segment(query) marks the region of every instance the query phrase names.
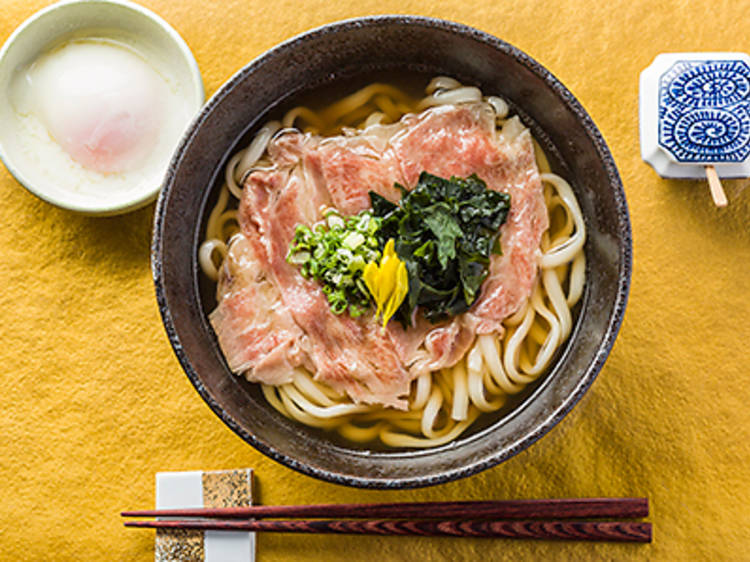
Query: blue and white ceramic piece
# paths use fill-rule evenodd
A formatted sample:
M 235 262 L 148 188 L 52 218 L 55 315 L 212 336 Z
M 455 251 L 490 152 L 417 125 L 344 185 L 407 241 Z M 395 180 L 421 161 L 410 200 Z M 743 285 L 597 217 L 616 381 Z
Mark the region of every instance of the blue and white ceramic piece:
M 652 64 L 642 72 L 640 80 L 640 129 L 642 158 L 663 177 L 680 178 L 704 178 L 706 165 L 713 165 L 720 177 L 750 177 L 750 57 L 742 53 L 672 53 L 658 55 Z

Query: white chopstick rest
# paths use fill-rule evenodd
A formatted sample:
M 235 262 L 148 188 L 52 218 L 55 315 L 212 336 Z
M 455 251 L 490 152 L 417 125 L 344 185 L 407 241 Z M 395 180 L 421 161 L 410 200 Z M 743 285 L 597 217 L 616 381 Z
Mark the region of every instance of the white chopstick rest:
M 750 56 L 743 53 L 669 53 L 659 55 L 640 75 L 640 126 L 641 156 L 661 177 L 674 178 L 707 179 L 716 206 L 725 206 L 727 202 L 719 178 L 739 178 L 750 177 Z
M 215 507 L 250 506 L 252 497 L 252 470 L 248 469 L 206 472 L 198 471 L 156 473 L 156 509 L 173 509 Z M 228 531 L 166 531 L 161 530 L 156 534 L 155 562 L 255 562 L 255 533 L 239 533 Z

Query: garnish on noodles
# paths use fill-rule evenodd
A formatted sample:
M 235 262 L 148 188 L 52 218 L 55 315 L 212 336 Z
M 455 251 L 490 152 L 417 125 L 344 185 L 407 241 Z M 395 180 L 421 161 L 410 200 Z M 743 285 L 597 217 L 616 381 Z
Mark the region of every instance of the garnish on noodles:
M 364 212 L 352 217 L 343 217 L 334 209 L 328 209 L 323 221 L 312 227 L 302 224 L 296 226 L 295 233 L 286 259 L 291 264 L 298 265 L 301 276 L 319 281 L 334 314 L 340 314 L 346 311 L 353 317 L 361 316 L 370 306 L 371 300 L 362 275 L 366 265 L 380 258 L 381 253 L 376 233 L 381 221 L 368 212 Z
M 402 303 L 409 289 L 409 281 L 405 263 L 399 259 L 395 252 L 394 239 L 389 239 L 386 243 L 380 263 L 371 262 L 367 264 L 363 273 L 363 278 L 369 290 L 375 301 L 376 307 L 375 318 L 381 317 L 383 329 Z
M 484 182 L 474 174 L 464 179 L 453 177 L 446 179 L 422 171 L 416 186 L 410 192 L 401 186 L 404 194 L 398 206 L 375 192 L 369 192 L 374 214 L 382 219 L 375 235 L 382 241 L 394 238 L 396 254 L 405 262 L 409 280 L 408 298 L 399 310 L 399 318 L 406 329 L 410 325 L 416 308 L 421 307 L 426 318 L 434 323 L 467 311 L 479 295 L 481 284 L 489 275 L 490 254 L 502 254 L 499 238 L 499 227 L 505 223 L 510 207 L 510 194 L 489 190 Z
M 464 179 L 453 177 L 447 180 L 422 171 L 416 186 L 410 191 L 397 184 L 403 195 L 399 203 L 395 204 L 372 190 L 369 194 L 373 208 L 351 217 L 343 217 L 335 210 L 326 211 L 325 220 L 313 226 L 297 225 L 287 258 L 288 263 L 299 265 L 301 276 L 319 281 L 335 315 L 348 311 L 352 317 L 362 316 L 374 299 L 376 307 L 375 317 L 382 317 L 383 328 L 397 311 L 404 329 L 409 327 L 418 306 L 432 324 L 467 311 L 479 295 L 481 285 L 488 275 L 491 253 L 502 254 L 498 231 L 506 219 L 510 208 L 510 195 L 488 189 L 485 182 L 475 175 Z

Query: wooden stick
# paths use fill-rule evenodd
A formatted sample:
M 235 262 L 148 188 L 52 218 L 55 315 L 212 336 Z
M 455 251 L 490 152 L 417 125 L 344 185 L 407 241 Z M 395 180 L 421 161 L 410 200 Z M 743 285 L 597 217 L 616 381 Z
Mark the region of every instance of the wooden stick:
M 728 202 L 718 175 L 714 166 L 705 166 L 705 170 L 712 198 L 717 207 L 725 207 Z
M 273 518 L 295 518 L 300 517 L 317 518 L 412 518 L 427 519 L 431 518 L 496 519 L 593 518 L 605 517 L 612 518 L 637 518 L 649 516 L 648 498 L 583 498 L 574 499 L 426 502 L 351 504 L 327 504 L 267 506 L 158 510 L 125 511 L 120 515 L 127 517 Z
M 251 531 L 260 532 L 357 534 L 362 535 L 401 535 L 531 539 L 634 542 L 652 542 L 652 524 L 645 522 L 563 521 L 487 521 L 445 520 L 370 520 L 366 521 L 344 520 L 248 521 L 227 520 L 217 521 L 186 520 L 182 521 L 126 521 L 125 526 L 143 528 Z

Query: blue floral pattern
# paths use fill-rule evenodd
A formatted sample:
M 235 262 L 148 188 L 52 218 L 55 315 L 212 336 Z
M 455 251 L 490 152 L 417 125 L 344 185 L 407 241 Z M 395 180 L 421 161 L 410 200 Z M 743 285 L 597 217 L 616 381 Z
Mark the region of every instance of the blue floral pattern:
M 692 61 L 677 61 L 659 80 L 659 144 L 668 151 L 680 162 L 743 162 L 750 153 L 750 67 L 743 61 L 736 60 Z

